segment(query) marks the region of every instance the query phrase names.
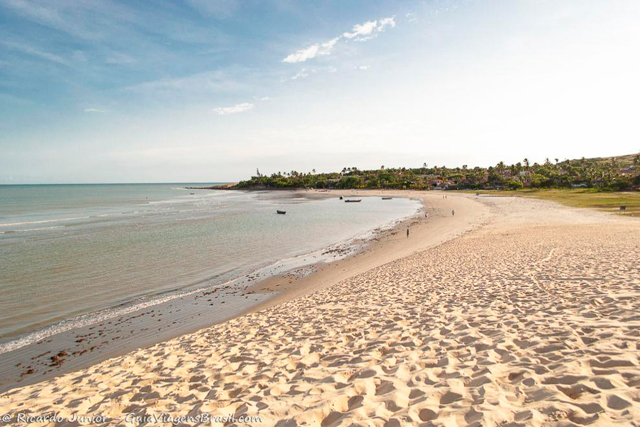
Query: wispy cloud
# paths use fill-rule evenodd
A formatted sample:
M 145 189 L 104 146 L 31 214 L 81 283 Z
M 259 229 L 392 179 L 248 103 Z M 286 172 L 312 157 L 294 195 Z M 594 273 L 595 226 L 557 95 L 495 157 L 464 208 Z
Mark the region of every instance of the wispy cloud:
M 393 28 L 396 24 L 394 17 L 388 17 L 380 20 L 370 21 L 360 24 L 356 24 L 353 28 L 351 32 L 346 32 L 341 35 L 334 38 L 323 43 L 317 43 L 288 55 L 281 61 L 287 63 L 300 63 L 321 56 L 330 55 L 338 42 L 342 39 L 357 41 L 365 41 L 375 38 L 379 33 L 384 31 L 388 28 Z
M 84 111 L 86 113 L 96 113 L 103 114 L 108 112 L 107 110 L 95 108 L 85 108 Z
M 58 55 L 48 52 L 42 50 L 30 44 L 11 41 L 0 41 L 0 44 L 5 46 L 13 50 L 19 51 L 25 54 L 43 59 L 53 62 L 68 66 L 70 65 L 70 62 L 64 58 Z
M 126 90 L 139 93 L 176 93 L 189 94 L 196 93 L 201 94 L 205 91 L 212 92 L 230 92 L 234 91 L 247 90 L 247 84 L 240 81 L 235 75 L 241 74 L 243 70 L 233 69 L 226 71 L 209 71 L 181 77 L 173 78 L 165 78 L 146 82 L 126 87 Z
M 309 71 L 305 68 L 302 69 L 302 70 L 293 76 L 292 75 L 291 80 L 295 80 L 308 77 L 309 75 Z M 310 70 L 313 72 L 315 72 L 315 70 Z
M 242 104 L 237 104 L 233 106 L 226 107 L 222 107 L 214 108 L 213 112 L 219 115 L 225 115 L 245 112 L 254 108 L 254 104 L 250 103 L 240 103 Z
M 205 16 L 212 16 L 218 18 L 228 18 L 239 8 L 239 0 L 187 0 L 187 3 Z
M 123 65 L 132 64 L 136 62 L 135 58 L 125 53 L 117 52 L 112 52 L 104 61 L 108 64 Z
M 361 65 L 357 67 L 354 67 L 358 70 L 368 70 L 370 67 L 370 65 Z
M 379 20 L 370 21 L 360 24 L 356 24 L 353 28 L 351 32 L 346 32 L 342 35 L 347 39 L 358 41 L 366 41 L 375 38 L 379 33 L 384 31 L 388 28 L 392 28 L 396 25 L 394 17 L 390 17 Z
M 332 74 L 338 72 L 338 69 L 332 66 L 327 67 L 303 68 L 291 77 L 282 78 L 279 82 L 284 83 L 291 81 L 307 78 L 313 74 L 325 74 L 323 73 Z M 358 67 L 353 67 L 356 69 Z
M 416 14 L 412 12 L 407 12 L 405 16 L 406 17 L 408 22 L 416 22 L 417 20 L 417 16 Z
M 34 2 L 26 0 L 7 0 L 0 3 L 0 5 L 9 8 L 19 15 L 23 17 L 46 26 L 78 36 L 82 38 L 89 39 L 94 38 L 97 33 L 82 26 L 82 22 L 63 18 L 64 13 L 60 13 L 56 6 L 60 6 L 61 9 L 71 9 L 75 6 L 73 2 L 58 4 L 51 2 Z
M 289 63 L 293 63 L 304 62 L 315 57 L 325 55 L 330 55 L 336 44 L 339 41 L 340 37 L 335 38 L 323 43 L 317 43 L 306 48 L 291 54 L 284 58 L 282 62 Z
M 270 101 L 272 99 L 268 96 L 263 96 L 265 97 L 261 97 L 260 100 L 266 102 L 266 101 Z
M 156 40 L 164 38 L 184 42 L 220 46 L 228 41 L 221 30 L 204 22 L 200 23 L 190 20 L 186 14 L 176 13 L 176 7 L 164 2 L 152 4 L 144 3 L 86 0 L 81 1 L 61 0 L 42 1 L 38 0 L 1 0 L 0 5 L 1 14 L 5 9 L 15 15 L 58 31 L 64 32 L 78 39 L 96 43 L 107 42 L 111 45 L 119 45 L 125 47 L 138 46 L 141 50 L 166 51 L 168 46 L 159 46 Z M 199 10 L 204 15 L 221 16 L 231 14 L 239 2 L 235 0 L 189 0 L 190 6 Z M 149 41 L 149 34 L 157 36 Z

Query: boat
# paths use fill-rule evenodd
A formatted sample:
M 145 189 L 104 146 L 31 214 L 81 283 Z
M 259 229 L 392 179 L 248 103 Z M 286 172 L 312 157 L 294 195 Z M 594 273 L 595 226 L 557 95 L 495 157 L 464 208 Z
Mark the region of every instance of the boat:
M 191 192 L 193 193 L 190 193 L 190 195 L 194 195 L 196 193 Z
M 394 197 L 382 197 L 382 200 L 390 200 Z
M 280 214 L 282 215 L 286 214 L 286 211 L 279 210 L 275 211 L 278 213 L 276 214 Z
M 343 196 L 340 196 L 339 199 L 342 200 L 343 200 Z
M 348 203 L 352 203 L 361 202 L 361 199 L 345 199 L 345 202 Z

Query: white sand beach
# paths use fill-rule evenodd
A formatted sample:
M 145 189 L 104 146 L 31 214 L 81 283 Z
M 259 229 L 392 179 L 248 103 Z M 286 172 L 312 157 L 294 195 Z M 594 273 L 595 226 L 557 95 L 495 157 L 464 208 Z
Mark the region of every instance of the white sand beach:
M 640 414 L 640 220 L 587 210 L 567 208 L 550 202 L 510 197 L 477 197 L 470 194 L 402 192 L 397 195 L 423 197 L 430 215 L 412 225 L 409 239 L 402 232 L 391 234 L 358 256 L 330 265 L 313 275 L 290 284 L 282 278 L 267 285 L 287 288 L 276 301 L 244 316 L 41 383 L 12 390 L 0 396 L 0 415 L 9 414 L 4 423 L 15 425 L 18 414 L 41 415 L 54 412 L 63 418 L 101 416 L 106 424 L 134 425 L 133 415 L 212 416 L 258 416 L 261 421 L 235 424 L 292 426 L 375 425 L 383 426 L 406 425 L 637 425 Z

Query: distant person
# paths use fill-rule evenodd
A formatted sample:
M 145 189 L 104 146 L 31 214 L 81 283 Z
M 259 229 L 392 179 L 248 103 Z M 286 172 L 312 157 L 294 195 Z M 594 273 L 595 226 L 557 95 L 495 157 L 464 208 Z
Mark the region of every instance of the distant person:
M 410 234 L 409 228 L 408 227 L 406 232 L 407 238 L 409 238 L 409 234 Z
M 452 210 L 452 216 L 455 216 L 455 210 Z
M 428 212 L 425 212 L 425 218 L 428 218 Z

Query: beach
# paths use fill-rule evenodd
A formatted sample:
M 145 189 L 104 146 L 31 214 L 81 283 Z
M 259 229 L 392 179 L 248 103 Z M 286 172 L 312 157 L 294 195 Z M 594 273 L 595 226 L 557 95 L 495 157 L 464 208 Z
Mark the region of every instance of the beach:
M 299 191 L 239 191 L 189 190 L 172 183 L 160 184 L 22 186 L 0 187 L 0 257 L 4 262 L 0 275 L 0 393 L 14 387 L 42 381 L 230 319 L 278 295 L 279 291 L 246 292 L 247 288 L 274 275 L 305 276 L 327 263 L 351 256 L 391 231 L 394 225 L 416 216 L 422 206 L 418 200 L 407 198 L 384 201 L 379 197 L 366 197 L 359 203 L 346 203 L 330 193 Z M 287 211 L 286 215 L 276 215 L 276 209 Z
M 640 266 L 640 220 L 600 212 L 564 207 L 548 201 L 446 192 L 330 192 L 334 195 L 378 195 L 421 198 L 429 216 L 404 222 L 352 257 L 318 267 L 312 275 L 279 275 L 248 288 L 249 293 L 278 293 L 241 316 L 146 348 L 142 348 L 48 380 L 5 392 L 0 397 L 0 414 L 5 424 L 23 424 L 18 415 L 56 413 L 59 422 L 79 416 L 99 424 L 169 424 L 165 416 L 182 417 L 185 425 L 234 423 L 253 425 L 519 425 L 632 424 L 640 418 Z M 43 419 L 41 424 L 54 424 L 56 420 Z

